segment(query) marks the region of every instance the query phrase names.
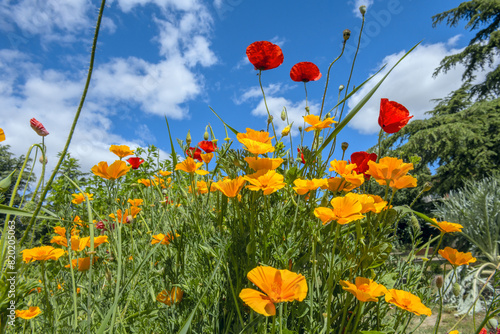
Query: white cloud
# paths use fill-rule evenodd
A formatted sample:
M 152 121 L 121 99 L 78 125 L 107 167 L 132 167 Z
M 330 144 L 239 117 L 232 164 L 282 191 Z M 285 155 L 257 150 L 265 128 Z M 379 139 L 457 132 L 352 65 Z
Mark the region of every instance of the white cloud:
M 199 5 L 197 0 L 117 0 L 120 7 L 124 12 L 129 12 L 133 7 L 138 6 L 144 6 L 148 4 L 154 4 L 163 9 L 171 8 L 175 10 L 189 11 L 190 10 L 196 9 Z
M 239 105 L 251 99 L 260 98 L 262 97 L 262 91 L 260 86 L 255 86 L 248 89 L 240 96 L 232 100 Z M 281 84 L 280 82 L 275 84 L 270 84 L 264 88 L 266 96 L 270 96 L 278 92 L 283 92 L 291 88 L 290 86 Z
M 425 112 L 433 109 L 436 103 L 431 100 L 445 97 L 452 91 L 460 87 L 463 66 L 459 65 L 445 74 L 441 72 L 436 78 L 431 75 L 445 56 L 460 52 L 460 50 L 449 48 L 450 42 L 424 45 L 420 45 L 401 62 L 391 73 L 373 96 L 350 122 L 349 126 L 365 134 L 373 134 L 379 131 L 378 119 L 380 99 L 385 98 L 396 101 L 406 107 L 414 117 L 413 119 L 422 119 L 426 117 Z M 386 68 L 378 74 L 357 93 L 350 98 L 348 102 L 349 109 L 353 108 L 374 86 L 403 55 L 405 50 L 398 53 L 386 56 L 380 65 L 387 64 Z M 484 74 L 478 73 L 478 80 L 482 80 Z
M 353 10 L 353 14 L 354 12 L 356 16 L 361 18 L 362 16 L 359 10 L 359 7 L 363 5 L 365 5 L 367 8 L 373 4 L 374 0 L 355 0 L 354 2 L 350 1 L 351 5 L 352 3 L 354 7 Z

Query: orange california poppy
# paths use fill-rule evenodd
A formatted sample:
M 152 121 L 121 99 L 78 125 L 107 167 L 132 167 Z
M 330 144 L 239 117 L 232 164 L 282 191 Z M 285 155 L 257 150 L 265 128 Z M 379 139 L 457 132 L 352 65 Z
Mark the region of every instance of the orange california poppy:
M 334 171 L 341 176 L 343 176 L 351 174 L 356 168 L 356 164 L 349 164 L 347 161 L 343 160 L 338 160 L 334 159 L 336 160 L 331 161 L 329 171 Z
M 144 200 L 142 199 L 129 199 L 126 201 L 132 205 L 130 206 L 135 206 L 137 207 L 143 204 Z
M 255 70 L 268 70 L 273 69 L 279 66 L 283 63 L 284 57 L 281 48 L 277 45 L 267 41 L 258 41 L 249 45 L 246 50 L 246 54 L 249 60 L 254 66 Z
M 16 310 L 15 312 L 17 317 L 27 320 L 31 319 L 37 316 L 42 313 L 39 307 L 29 307 L 29 309 L 27 310 Z
M 172 172 L 168 171 L 159 170 L 161 171 L 157 172 L 162 176 L 164 176 L 162 177 L 168 176 L 172 174 Z
M 305 116 L 303 117 L 305 122 L 311 125 L 311 126 L 305 128 L 305 131 L 308 132 L 314 130 L 321 130 L 327 128 L 331 128 L 331 124 L 335 123 L 337 122 L 332 119 L 334 118 L 325 118 L 322 122 L 319 117 L 320 116 L 310 114 L 310 115 Z
M 468 264 L 476 262 L 476 258 L 472 256 L 471 252 L 464 253 L 457 250 L 449 247 L 445 247 L 444 249 L 438 251 L 441 256 L 447 260 L 454 266 L 468 265 Z
M 273 170 L 262 170 L 250 175 L 244 176 L 244 179 L 251 184 L 246 187 L 253 191 L 257 191 L 262 190 L 264 195 L 268 195 L 277 191 L 282 188 L 286 185 L 283 175 L 277 173 Z
M 173 234 L 169 233 L 167 233 L 167 235 L 162 234 L 164 233 L 160 233 L 156 235 L 152 235 L 153 240 L 152 238 L 151 244 L 156 244 L 161 242 L 162 245 L 168 245 L 174 238 Z M 176 233 L 175 232 L 175 237 L 179 237 L 180 235 Z
M 246 157 L 243 159 L 249 164 L 250 168 L 256 171 L 263 170 L 273 170 L 277 168 L 282 164 L 283 160 L 284 159 L 278 158 L 273 159 L 269 158 L 268 158 Z
M 103 161 L 100 162 L 96 165 L 91 168 L 91 171 L 96 175 L 103 178 L 112 180 L 117 179 L 126 174 L 130 170 L 131 166 L 127 166 L 126 161 L 117 160 L 109 166 L 107 162 Z
M 85 271 L 89 270 L 90 266 L 90 257 L 85 257 L 83 258 L 73 259 L 71 265 L 72 269 L 76 267 L 78 271 Z M 91 263 L 95 263 L 95 262 L 98 257 L 93 257 L 93 262 Z M 70 264 L 69 264 L 64 267 L 66 268 L 70 268 Z
M 378 122 L 381 128 L 387 133 L 395 133 L 401 130 L 408 122 L 413 116 L 409 116 L 409 111 L 402 105 L 394 101 L 390 101 L 386 98 L 382 98 L 381 100 L 379 117 Z
M 51 246 L 40 246 L 42 247 L 37 247 L 30 249 L 26 249 L 20 252 L 23 254 L 23 262 L 27 263 L 35 261 L 57 260 L 66 253 L 63 249 L 55 248 Z
M 80 204 L 85 201 L 86 201 L 85 195 L 87 196 L 89 201 L 93 200 L 93 194 L 85 193 L 80 193 L 76 194 L 72 194 L 73 199 L 72 202 L 74 204 Z
M 207 164 L 213 159 L 214 153 L 205 153 L 200 154 L 201 159 Z
M 322 220 L 324 226 L 331 221 L 335 221 L 339 224 L 344 224 L 364 218 L 365 216 L 361 214 L 362 205 L 355 196 L 345 196 L 343 197 L 336 197 L 331 200 L 332 209 L 324 207 L 320 207 L 316 208 L 314 212 L 315 216 Z
M 55 226 L 54 229 L 54 233 L 55 233 L 61 236 L 65 237 L 66 235 L 66 228 L 59 226 Z
M 5 141 L 6 137 L 3 129 L 0 128 L 0 142 Z
M 195 162 L 193 158 L 189 157 L 187 157 L 183 162 L 179 163 L 175 166 L 175 170 L 181 170 L 188 173 L 195 173 L 199 175 L 204 175 L 209 174 L 209 172 L 204 170 L 198 170 L 203 164 L 203 162 Z
M 109 148 L 110 152 L 111 152 L 117 155 L 118 157 L 123 158 L 127 156 L 132 155 L 134 154 L 134 150 L 132 150 L 126 145 L 111 145 L 110 150 Z
M 422 304 L 421 299 L 409 292 L 403 290 L 389 289 L 385 295 L 386 302 L 393 304 L 403 309 L 413 313 L 418 316 L 423 315 L 431 316 L 431 309 Z
M 243 187 L 246 181 L 245 180 L 242 176 L 240 176 L 235 179 L 226 179 L 216 182 L 212 183 L 213 187 L 218 190 L 222 192 L 225 195 L 232 198 L 237 196 L 239 192 Z
M 340 284 L 344 290 L 351 292 L 359 301 L 366 302 L 370 301 L 377 302 L 379 297 L 387 293 L 387 289 L 382 285 L 377 283 L 370 279 L 361 277 L 355 277 L 355 285 L 347 281 L 340 280 Z
M 319 80 L 322 76 L 318 67 L 314 63 L 310 62 L 299 62 L 292 67 L 290 72 L 290 76 L 293 81 L 300 82 L 306 82 Z
M 405 175 L 400 177 L 390 181 L 390 182 L 389 186 L 394 189 L 396 189 L 413 188 L 417 186 L 417 179 L 414 177 L 409 175 Z
M 183 291 L 178 287 L 173 287 L 171 291 L 167 292 L 166 290 L 161 291 L 157 296 L 156 299 L 157 301 L 165 304 L 168 306 L 175 304 L 179 304 L 182 299 L 183 295 Z
M 437 228 L 442 232 L 440 233 L 446 233 L 461 232 L 461 231 L 463 227 L 461 224 L 452 223 L 445 221 L 439 222 L 438 223 L 436 219 L 432 218 L 430 219 L 434 221 L 435 225 L 431 225 Z
M 292 188 L 300 195 L 303 195 L 307 193 L 311 190 L 316 190 L 316 189 L 327 185 L 327 180 L 323 179 L 315 179 L 309 180 L 296 179 L 294 182 L 295 187 Z
M 302 301 L 307 296 L 308 288 L 306 280 L 304 276 L 287 270 L 280 270 L 270 267 L 260 266 L 253 269 L 247 274 L 247 278 L 265 293 L 252 289 L 246 288 L 240 292 L 239 297 L 257 313 L 267 316 L 275 315 L 276 311 L 275 304 L 282 302 L 291 302 L 295 300 Z
M 270 152 L 274 152 L 275 149 L 272 144 L 268 144 L 256 141 L 246 138 L 239 140 L 245 147 L 244 148 L 248 151 L 252 153 L 257 155 L 260 154 L 265 154 Z
M 262 131 L 258 131 L 248 128 L 246 128 L 247 133 L 238 133 L 237 136 L 238 141 L 240 141 L 244 139 L 250 139 L 250 140 L 266 144 L 272 144 L 271 140 L 275 137 L 269 137 L 269 132 Z
M 377 182 L 381 185 L 386 186 L 388 181 L 395 180 L 407 174 L 411 170 L 413 169 L 413 163 L 405 163 L 400 159 L 392 157 L 385 157 L 380 159 L 378 163 L 372 161 L 368 161 L 368 167 L 369 169 L 366 173 L 374 177 Z

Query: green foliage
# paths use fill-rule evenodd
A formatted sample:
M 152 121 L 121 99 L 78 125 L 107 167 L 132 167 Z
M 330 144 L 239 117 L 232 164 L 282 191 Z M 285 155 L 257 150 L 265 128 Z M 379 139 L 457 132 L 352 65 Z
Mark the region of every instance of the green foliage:
M 477 252 L 485 257 L 491 262 L 495 264 L 500 263 L 500 176 L 486 178 L 480 181 L 467 181 L 464 188 L 455 191 L 451 191 L 449 195 L 439 201 L 434 212 L 438 216 L 447 221 L 461 224 L 463 227 L 462 233 L 458 234 L 458 238 L 463 238 L 475 247 Z
M 474 0 L 461 3 L 458 7 L 436 15 L 432 17 L 434 26 L 444 21 L 450 26 L 457 26 L 460 21 L 464 20 L 468 21 L 465 27 L 471 30 L 479 30 L 466 48 L 461 52 L 444 58 L 434 74 L 435 75 L 441 72 L 446 72 L 460 63 L 466 67 L 462 77 L 465 82 L 469 83 L 475 79 L 475 72 L 478 70 L 483 70 L 487 67 L 492 68 L 500 52 L 500 1 L 496 0 Z M 479 97 L 480 99 L 496 97 L 500 94 L 500 66 L 496 65 L 487 75 L 484 81 L 471 87 L 470 91 L 471 95 Z

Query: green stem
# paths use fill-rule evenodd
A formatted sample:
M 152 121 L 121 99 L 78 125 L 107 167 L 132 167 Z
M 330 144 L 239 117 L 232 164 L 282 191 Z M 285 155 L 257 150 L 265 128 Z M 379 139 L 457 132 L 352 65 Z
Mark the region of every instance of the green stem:
M 439 289 L 438 287 L 439 295 L 439 311 L 436 320 L 434 334 L 438 334 L 438 331 L 441 319 L 443 303 L 442 288 L 441 286 Z
M 339 56 L 330 64 L 327 72 L 327 76 L 326 81 L 325 88 L 322 100 L 322 103 L 319 116 L 321 118 L 324 107 L 325 100 L 329 82 L 330 72 L 331 69 L 333 65 L 343 54 L 345 49 L 346 41 L 344 40 L 341 52 Z
M 269 119 L 271 122 L 272 127 L 274 135 L 276 142 L 278 142 L 278 138 L 276 135 L 274 124 L 272 120 L 271 120 L 271 116 L 267 103 L 266 98 L 262 84 L 261 79 L 262 70 L 259 70 L 258 76 L 259 78 L 259 83 L 263 96 L 264 103 L 268 114 Z
M 280 303 L 279 307 L 280 319 L 280 334 L 284 333 L 283 332 L 283 327 L 282 329 L 283 321 L 283 303 Z
M 21 247 L 33 226 L 37 216 L 39 213 L 52 183 L 66 155 L 72 138 L 86 98 L 92 75 L 98 36 L 99 31 L 106 0 L 102 0 L 98 16 L 91 52 L 90 62 L 86 81 L 79 105 L 72 124 L 65 146 L 61 152 L 60 157 L 42 193 L 38 204 L 27 226 L 24 234 L 19 243 Z
M 334 245 L 332 251 L 329 268 L 328 290 L 327 309 L 327 328 L 330 328 L 331 322 L 331 301 L 333 293 L 333 284 L 334 286 L 333 277 L 333 267 L 334 263 L 335 253 L 338 237 L 340 233 L 340 229 L 341 225 L 335 222 L 335 228 Z M 333 230 L 333 226 L 334 222 L 332 222 L 332 232 Z

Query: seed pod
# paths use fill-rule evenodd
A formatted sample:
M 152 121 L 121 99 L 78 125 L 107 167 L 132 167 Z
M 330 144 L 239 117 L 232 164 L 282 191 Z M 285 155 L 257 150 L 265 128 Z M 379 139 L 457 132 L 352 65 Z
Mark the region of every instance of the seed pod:
M 444 282 L 443 277 L 442 275 L 438 275 L 435 279 L 435 283 L 437 288 L 440 289 L 442 288 Z
M 347 142 L 342 142 L 341 147 L 341 148 L 343 151 L 347 150 L 347 149 L 349 145 Z
M 363 17 L 365 15 L 367 7 L 364 5 L 363 5 L 359 7 L 359 10 Z
M 343 37 L 344 41 L 346 41 L 350 38 L 351 32 L 349 29 L 345 29 L 343 32 Z
M 340 92 L 345 88 L 344 85 L 340 85 L 339 88 L 339 92 Z
M 48 160 L 46 156 L 45 158 L 45 160 L 43 156 L 40 156 L 39 161 L 41 164 L 47 164 Z

